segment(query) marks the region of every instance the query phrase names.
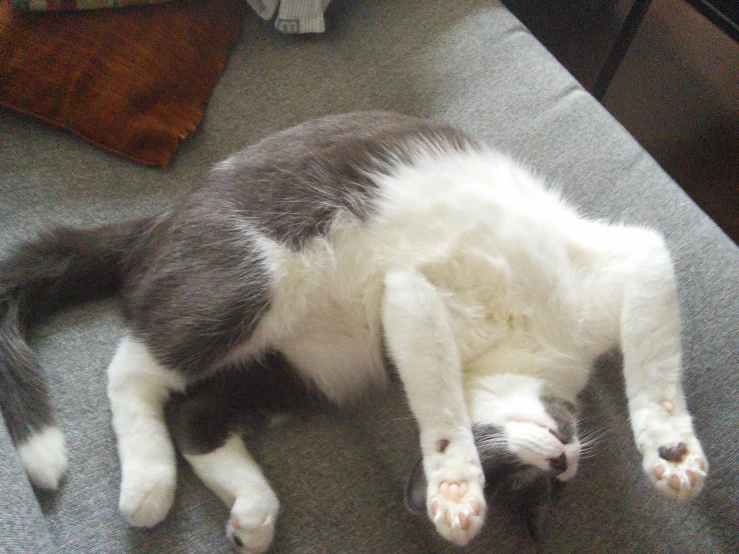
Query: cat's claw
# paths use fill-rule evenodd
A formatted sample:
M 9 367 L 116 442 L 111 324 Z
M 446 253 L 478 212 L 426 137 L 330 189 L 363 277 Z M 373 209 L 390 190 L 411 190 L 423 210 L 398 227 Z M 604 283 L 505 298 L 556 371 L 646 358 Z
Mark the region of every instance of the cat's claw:
M 279 504 L 276 497 L 272 494 L 269 498 L 239 497 L 234 504 L 226 528 L 227 537 L 235 549 L 242 554 L 260 554 L 268 550 L 272 543 Z
M 461 546 L 466 545 L 479 531 L 483 524 L 486 510 L 486 506 L 480 483 L 476 481 L 463 481 L 443 481 L 429 490 L 429 515 L 441 535 L 448 540 Z

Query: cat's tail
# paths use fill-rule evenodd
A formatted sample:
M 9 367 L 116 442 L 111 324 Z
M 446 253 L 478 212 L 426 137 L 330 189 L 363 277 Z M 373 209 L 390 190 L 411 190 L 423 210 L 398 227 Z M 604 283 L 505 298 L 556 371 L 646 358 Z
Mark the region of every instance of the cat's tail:
M 58 228 L 44 233 L 37 238 L 18 245 L 9 255 L 0 261 L 0 405 L 9 433 L 25 471 L 37 487 L 55 490 L 68 464 L 64 438 L 56 423 L 49 401 L 47 383 L 42 367 L 26 341 L 27 331 L 33 323 L 63 308 L 86 301 L 116 295 L 121 287 L 123 278 L 137 248 L 154 222 L 154 218 L 108 225 L 91 229 Z

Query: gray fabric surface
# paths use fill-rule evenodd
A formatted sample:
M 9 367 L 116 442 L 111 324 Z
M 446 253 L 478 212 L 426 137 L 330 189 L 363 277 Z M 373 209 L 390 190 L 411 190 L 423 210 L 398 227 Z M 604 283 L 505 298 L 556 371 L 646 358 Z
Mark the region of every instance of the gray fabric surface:
M 52 540 L 31 486 L 20 467 L 10 440 L 4 425 L 0 425 L 0 552 L 18 554 L 31 552 L 48 553 L 53 552 Z
M 551 519 L 550 536 L 539 552 L 718 553 L 739 551 L 736 525 L 739 514 L 739 434 L 735 422 L 739 409 L 739 251 L 501 5 L 491 0 L 461 0 L 454 2 L 335 0 L 328 9 L 328 32 L 320 37 L 284 37 L 251 13 L 245 18 L 243 35 L 210 102 L 202 128 L 186 142 L 169 170 L 145 168 L 105 153 L 64 134 L 2 111 L 0 125 L 0 243 L 3 248 L 49 221 L 85 224 L 155 213 L 192 188 L 209 165 L 266 134 L 315 116 L 358 109 L 386 109 L 450 121 L 514 154 L 557 183 L 585 215 L 651 225 L 665 233 L 675 256 L 684 324 L 685 386 L 699 435 L 712 466 L 706 489 L 697 500 L 682 506 L 656 495 L 643 474 L 628 425 L 617 356 L 605 357 L 586 396 L 585 428 L 608 431 L 593 457 L 586 459 Z M 168 520 L 153 530 L 129 530 L 116 512 L 119 472 L 105 391 L 105 370 L 122 329 L 112 301 L 68 311 L 37 331 L 33 342 L 50 374 L 54 401 L 70 447 L 70 473 L 60 493 L 34 499 L 5 434 L 0 435 L 0 552 L 229 552 L 222 530 L 227 512 L 183 464 L 176 502 Z M 407 515 L 401 501 L 404 482 L 417 456 L 416 431 L 400 393 L 396 390 L 358 411 L 312 417 L 272 431 L 250 444 L 284 506 L 273 552 L 298 553 L 450 553 L 460 551 L 437 538 L 428 520 Z M 521 525 L 503 508 L 493 504 L 487 526 L 468 552 L 537 552 Z

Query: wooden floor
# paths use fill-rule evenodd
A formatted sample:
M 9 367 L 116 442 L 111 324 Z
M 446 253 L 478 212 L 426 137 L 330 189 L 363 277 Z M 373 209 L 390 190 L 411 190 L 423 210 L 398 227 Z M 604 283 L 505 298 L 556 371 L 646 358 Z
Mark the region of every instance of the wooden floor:
M 735 242 L 739 243 L 739 45 L 682 0 L 654 0 L 608 90 L 603 102 L 606 107 L 700 206 L 712 217 Z M 502 0 L 585 87 L 591 90 L 600 69 L 632 2 L 627 0 L 582 2 L 578 0 Z

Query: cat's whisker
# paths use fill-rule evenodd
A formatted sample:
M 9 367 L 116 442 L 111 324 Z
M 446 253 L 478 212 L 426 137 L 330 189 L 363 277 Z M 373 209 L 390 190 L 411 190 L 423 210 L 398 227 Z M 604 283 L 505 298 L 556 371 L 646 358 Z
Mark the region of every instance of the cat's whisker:
M 582 416 L 582 415 L 578 417 L 576 422 L 578 427 L 587 427 L 589 422 L 598 421 L 601 419 L 597 417 L 592 415 L 588 416 Z
M 490 440 L 480 440 L 476 441 L 476 445 L 478 450 L 483 449 L 490 449 L 492 448 L 497 449 L 500 447 L 507 447 L 509 442 L 505 439 L 492 439 Z
M 601 443 L 604 439 L 608 433 L 604 433 L 599 435 L 594 436 L 587 439 L 583 442 L 581 442 L 581 448 L 588 448 L 596 445 Z
M 605 437 L 609 434 L 609 430 L 605 428 L 591 430 L 583 434 L 580 439 L 580 459 L 586 459 L 594 457 L 598 454 L 598 448 Z
M 599 428 L 597 429 L 587 430 L 581 434 L 580 439 L 582 445 L 590 441 L 599 441 L 603 438 L 609 434 L 610 430 L 606 428 Z
M 602 438 L 594 438 L 587 441 L 581 443 L 580 448 L 581 446 L 581 451 L 590 449 L 596 446 L 601 444 L 602 440 Z
M 477 443 L 476 445 L 478 449 L 478 450 L 483 449 L 497 449 L 501 447 L 505 447 L 508 445 L 507 444 L 503 442 L 498 442 L 500 443 Z
M 597 442 L 592 442 L 580 447 L 580 455 L 586 454 L 591 452 L 599 448 L 601 443 Z

